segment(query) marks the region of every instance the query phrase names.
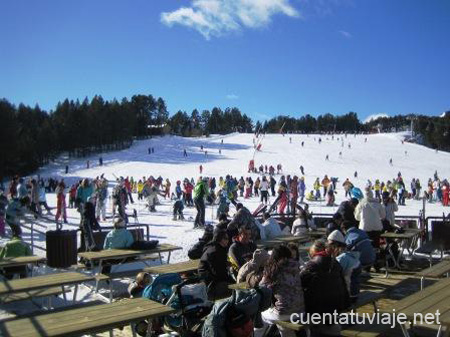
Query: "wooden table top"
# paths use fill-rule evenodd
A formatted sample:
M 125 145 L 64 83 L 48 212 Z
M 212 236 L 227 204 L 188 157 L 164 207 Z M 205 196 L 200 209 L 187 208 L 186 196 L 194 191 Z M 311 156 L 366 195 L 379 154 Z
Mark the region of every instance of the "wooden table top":
M 306 236 L 294 236 L 291 235 L 287 236 L 282 236 L 271 239 L 257 241 L 256 244 L 258 248 L 272 248 L 275 246 L 285 243 L 285 244 L 290 242 L 301 243 L 305 243 L 311 241 L 310 237 L 305 235 Z
M 450 326 L 450 277 L 437 282 L 421 291 L 415 293 L 395 303 L 388 309 L 384 309 L 379 311 L 392 314 L 394 309 L 396 314 L 401 313 L 405 314 L 408 319 L 410 320 L 414 319 L 414 313 L 421 313 L 424 315 L 428 313 L 435 314 L 438 309 L 440 314 L 439 318 L 440 324 Z
M 102 332 L 116 327 L 149 318 L 154 318 L 175 312 L 176 310 L 162 304 L 143 298 L 137 298 L 135 299 L 127 299 L 113 303 L 90 306 L 58 312 L 39 315 L 0 323 L 0 335 L 7 336 L 19 336 L 23 337 L 42 336 L 54 337 L 57 336 L 77 336 Z
M 37 289 L 49 288 L 49 287 L 66 285 L 86 282 L 95 280 L 95 276 L 86 275 L 81 273 L 73 272 L 66 272 L 62 273 L 58 273 L 21 279 L 9 280 L 4 280 L 0 282 L 0 295 Z
M 45 257 L 36 256 L 32 255 L 34 256 L 26 256 L 14 258 L 7 258 L 0 260 L 0 268 L 4 268 L 8 267 L 19 266 L 36 263 L 42 263 L 46 261 Z
M 140 250 L 118 249 L 109 249 L 103 250 L 96 252 L 83 252 L 78 254 L 79 256 L 84 258 L 87 260 L 91 261 L 109 259 L 115 259 L 128 257 L 132 257 L 146 255 L 157 253 L 169 252 L 182 249 L 182 247 L 176 246 L 169 244 L 159 244 L 155 249 L 147 250 Z
M 181 263 L 167 264 L 149 267 L 145 268 L 144 271 L 153 274 L 177 273 L 181 273 L 185 272 L 194 271 L 198 269 L 199 264 L 200 260 L 188 260 L 190 261 L 179 262 Z
M 417 273 L 416 275 L 419 276 L 429 277 L 434 278 L 438 278 L 445 274 L 450 272 L 450 259 L 444 259 L 438 263 Z
M 403 233 L 401 233 L 389 232 L 381 234 L 381 237 L 385 238 L 400 239 L 410 239 L 419 234 L 420 232 L 421 231 L 407 230 Z

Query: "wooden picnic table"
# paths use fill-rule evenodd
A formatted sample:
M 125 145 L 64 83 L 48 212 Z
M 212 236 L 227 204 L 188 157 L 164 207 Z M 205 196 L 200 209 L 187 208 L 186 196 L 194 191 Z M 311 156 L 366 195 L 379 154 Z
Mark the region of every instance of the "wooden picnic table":
M 387 309 L 381 309 L 380 311 L 385 313 L 394 314 L 394 309 L 397 317 L 400 313 L 404 314 L 409 322 L 414 322 L 415 316 L 419 317 L 418 314 L 425 316 L 427 314 L 431 314 L 435 315 L 437 310 L 439 310 L 439 324 L 435 321 L 432 325 L 439 325 L 439 329 L 437 336 L 438 337 L 443 326 L 446 327 L 446 333 L 449 334 L 450 324 L 450 277 L 439 281 L 419 292 L 417 292 L 393 304 Z M 404 336 L 409 336 L 406 324 L 402 324 L 401 326 Z M 423 322 L 421 324 L 428 325 L 431 323 Z M 416 321 L 416 324 L 420 323 Z
M 91 262 L 98 261 L 100 268 L 104 261 L 111 260 L 125 260 L 129 258 L 146 256 L 147 255 L 158 254 L 162 265 L 162 258 L 161 253 L 168 253 L 167 263 L 171 262 L 170 261 L 171 252 L 177 250 L 181 250 L 181 247 L 168 244 L 159 244 L 156 248 L 149 250 L 140 250 L 118 249 L 108 249 L 95 252 L 84 252 L 77 254 L 81 257 Z
M 180 273 L 196 271 L 198 268 L 200 260 L 188 260 L 190 261 L 186 261 L 172 264 L 167 264 L 156 266 L 148 267 L 143 270 L 144 271 L 153 274 L 177 273 Z
M 302 236 L 295 236 L 290 235 L 286 236 L 280 236 L 272 239 L 260 240 L 257 241 L 256 244 L 258 248 L 264 248 L 271 249 L 276 246 L 282 244 L 286 244 L 290 242 L 301 243 L 305 243 L 311 241 L 310 237 L 306 235 Z
M 418 236 L 421 232 L 421 230 L 415 229 L 406 229 L 404 233 L 389 232 L 381 234 L 381 238 L 390 239 L 390 242 L 387 243 L 387 250 L 388 254 L 385 259 L 392 259 L 396 268 L 401 270 L 400 263 L 403 256 L 403 252 L 402 243 L 410 241 L 406 248 L 410 254 L 410 244 L 412 243 L 412 239 Z M 395 241 L 401 241 L 399 251 L 397 258 L 396 259 L 394 254 L 392 249 Z
M 317 228 L 311 231 L 308 231 L 306 234 L 312 237 L 316 237 L 320 238 L 326 235 L 326 228 Z
M 3 299 L 7 299 L 9 294 L 10 295 L 17 293 L 49 288 L 57 286 L 61 286 L 65 301 L 66 299 L 64 286 L 75 284 L 75 289 L 73 297 L 73 301 L 75 302 L 79 283 L 94 281 L 96 277 L 74 272 L 66 272 L 64 273 L 48 274 L 46 275 L 14 280 L 4 280 L 0 282 L 0 297 Z
M 42 314 L 30 317 L 13 320 L 0 323 L 0 335 L 5 336 L 17 336 L 24 337 L 45 336 L 49 337 L 64 336 L 80 336 L 86 334 L 93 334 L 111 330 L 117 327 L 138 322 L 145 319 L 150 319 L 174 313 L 176 310 L 172 308 L 145 298 L 136 298 L 134 299 L 127 299 L 113 303 L 90 306 L 67 310 L 59 312 Z
M 244 281 L 244 282 L 227 285 L 229 289 L 238 290 L 246 290 L 251 288 L 249 284 L 248 283 Z

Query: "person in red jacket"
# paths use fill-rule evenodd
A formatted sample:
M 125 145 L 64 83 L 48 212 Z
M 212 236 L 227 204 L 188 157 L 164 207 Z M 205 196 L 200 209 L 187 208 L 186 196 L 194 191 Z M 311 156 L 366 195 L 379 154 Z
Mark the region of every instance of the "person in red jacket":
M 65 185 L 63 181 L 60 181 L 57 186 L 56 190 L 55 191 L 57 198 L 57 211 L 55 217 L 55 221 L 58 222 L 61 216 L 65 224 L 66 222 L 67 224 L 66 207 Z
M 187 206 L 193 206 L 193 201 L 192 197 L 193 185 L 189 182 L 187 178 L 184 181 L 183 187 L 184 189 L 184 196 L 185 202 Z
M 450 195 L 449 197 L 450 191 L 450 187 L 448 182 L 447 181 L 443 184 L 442 188 L 443 206 L 449 206 L 449 201 Z
M 290 183 L 290 205 L 291 213 L 295 214 L 296 204 L 297 206 L 298 194 L 298 177 L 296 176 L 294 176 Z

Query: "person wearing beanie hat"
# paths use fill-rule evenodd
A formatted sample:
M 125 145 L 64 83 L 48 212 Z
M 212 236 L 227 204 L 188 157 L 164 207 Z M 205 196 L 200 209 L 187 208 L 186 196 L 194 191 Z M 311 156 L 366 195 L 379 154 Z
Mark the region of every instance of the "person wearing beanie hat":
M 338 261 L 342 268 L 344 277 L 349 294 L 352 302 L 356 302 L 360 289 L 360 277 L 362 269 L 359 259 L 361 254 L 357 251 L 346 251 L 346 245 L 345 238 L 341 231 L 335 230 L 327 237 L 328 245 L 328 250 L 331 256 L 333 256 Z
M 264 249 L 258 249 L 254 251 L 252 259 L 246 263 L 239 269 L 237 277 L 237 283 L 246 282 L 250 285 L 251 288 L 254 288 L 260 281 L 262 279 L 264 267 L 266 264 L 270 256 L 268 252 Z

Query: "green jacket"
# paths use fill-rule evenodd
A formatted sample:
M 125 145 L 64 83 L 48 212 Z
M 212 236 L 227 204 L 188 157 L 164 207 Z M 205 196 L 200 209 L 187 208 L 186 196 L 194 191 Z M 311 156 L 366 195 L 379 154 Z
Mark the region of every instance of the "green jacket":
M 204 181 L 199 181 L 201 182 L 197 182 L 193 192 L 193 197 L 196 198 L 204 198 L 209 194 L 209 190 L 208 187 Z
M 31 256 L 32 254 L 30 247 L 19 238 L 15 237 L 14 237 L 9 241 L 7 242 L 0 252 L 0 259 L 11 258 L 26 256 Z

